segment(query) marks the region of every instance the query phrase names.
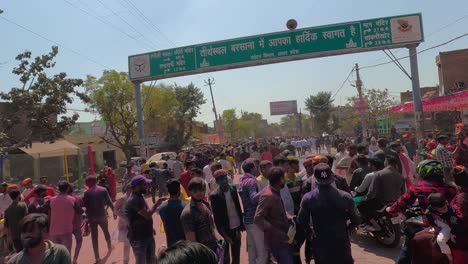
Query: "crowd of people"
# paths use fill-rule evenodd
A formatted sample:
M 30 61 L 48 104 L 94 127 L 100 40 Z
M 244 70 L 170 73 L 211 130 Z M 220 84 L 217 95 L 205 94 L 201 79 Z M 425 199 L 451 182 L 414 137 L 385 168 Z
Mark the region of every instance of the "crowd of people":
M 349 231 L 359 227 L 366 232 L 378 232 L 383 228 L 375 219 L 377 210 L 385 210 L 392 218 L 404 212 L 409 207 L 417 205 L 425 222 L 419 229 L 404 232 L 406 236 L 397 263 L 468 263 L 468 173 L 465 168 L 468 148 L 468 138 L 461 133 L 456 139 L 446 135 L 429 136 L 424 141 L 416 142 L 414 137 L 399 139 L 389 142 L 383 138 L 371 138 L 367 144 L 333 138 L 337 151 L 335 155 L 322 155 L 316 141 L 296 139 L 253 142 L 237 145 L 226 145 L 215 148 L 208 147 L 180 153 L 176 159 L 159 164 L 145 161 L 138 167 L 131 164 L 127 167 L 121 195 L 117 194 L 116 174 L 108 166 L 96 176 L 92 175 L 85 177 L 86 188 L 82 196 L 74 193 L 72 185 L 62 180 L 55 187 L 49 185 L 47 177 L 41 177 L 39 184 L 35 186 L 30 178 L 24 179 L 19 185 L 2 183 L 0 187 L 0 213 L 4 222 L 4 229 L 0 241 L 9 263 L 77 263 L 84 237 L 90 235 L 96 263 L 101 263 L 98 234 L 101 228 L 107 245 L 107 256 L 113 252 L 113 239 L 123 243 L 123 261 L 129 263 L 131 251 L 137 263 L 181 263 L 189 255 L 199 259 L 197 263 L 240 263 L 242 232 L 246 233 L 248 263 L 262 264 L 276 262 L 281 264 L 298 263 L 353 263 Z M 154 214 L 158 214 L 162 220 L 159 229 L 167 237 L 165 242 L 155 240 Z M 109 232 L 109 217 L 118 220 L 116 231 Z M 152 206 L 146 201 L 151 197 Z M 305 249 L 301 257 L 301 247 Z

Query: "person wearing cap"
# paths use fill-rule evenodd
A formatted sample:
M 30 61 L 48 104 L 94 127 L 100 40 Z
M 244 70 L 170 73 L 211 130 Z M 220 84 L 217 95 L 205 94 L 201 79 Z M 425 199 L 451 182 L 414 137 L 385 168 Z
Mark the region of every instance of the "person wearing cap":
M 216 227 L 220 234 L 228 244 L 225 248 L 224 257 L 224 264 L 240 264 L 241 232 L 241 231 L 245 230 L 242 220 L 242 212 L 236 187 L 228 183 L 229 171 L 221 169 L 215 172 L 213 176 L 216 181 L 218 188 L 212 192 L 209 198 L 210 200 L 211 206 Z
M 98 242 L 98 227 L 99 225 L 104 233 L 105 239 L 107 243 L 108 253 L 112 250 L 111 237 L 109 232 L 106 207 L 110 207 L 113 212 L 114 210 L 114 206 L 112 202 L 108 192 L 106 188 L 97 185 L 97 179 L 93 174 L 85 179 L 85 183 L 88 188 L 85 192 L 83 198 L 83 203 L 86 210 L 86 214 L 89 222 L 91 233 L 92 244 L 95 257 L 96 263 L 100 263 L 99 247 Z M 114 219 L 116 216 L 114 213 Z
M 439 135 L 437 138 L 438 144 L 435 150 L 435 155 L 438 161 L 442 164 L 444 176 L 444 178 L 447 183 L 452 183 L 453 185 L 453 177 L 451 173 L 452 170 L 454 166 L 453 165 L 453 153 L 449 151 L 446 147 L 447 144 L 448 146 L 449 141 L 449 137 L 445 135 Z
M 152 181 L 144 176 L 142 175 L 138 175 L 133 177 L 130 183 L 132 190 L 132 194 L 128 199 L 124 209 L 126 217 L 128 221 L 128 238 L 134 254 L 136 263 L 142 264 L 155 263 L 156 256 L 155 251 L 156 244 L 154 238 L 155 232 L 153 228 L 153 221 L 152 216 L 156 211 L 157 207 L 168 198 L 160 198 L 150 209 L 145 200 L 144 196 L 148 191 L 148 186 Z
M 12 201 L 7 191 L 8 189 L 8 184 L 4 182 L 0 184 L 0 218 L 2 218 L 5 210 L 11 205 Z
M 314 241 L 313 248 L 314 256 L 316 263 L 331 263 L 350 264 L 354 263 L 351 253 L 351 246 L 348 231 L 347 221 L 349 220 L 352 225 L 357 225 L 361 221 L 353 200 L 349 193 L 337 189 L 331 184 L 335 182 L 334 175 L 329 165 L 324 163 L 320 163 L 315 166 L 314 177 L 316 180 L 318 187 L 305 194 L 301 202 L 301 206 L 297 220 L 300 225 L 308 227 L 312 221 L 312 227 L 307 229 L 307 234 L 312 236 Z
M 75 213 L 82 215 L 83 211 L 82 207 L 77 203 L 74 197 L 68 195 L 68 191 L 70 187 L 69 183 L 65 181 L 61 181 L 58 185 L 59 191 L 59 195 L 55 196 L 50 199 L 50 224 L 49 233 L 51 240 L 55 243 L 64 245 L 71 253 L 72 244 L 73 222 Z
M 177 242 L 185 239 L 185 237 L 180 218 L 182 212 L 184 208 L 188 203 L 188 202 L 181 200 L 181 189 L 180 182 L 175 179 L 171 179 L 166 182 L 167 188 L 170 196 L 168 200 L 163 202 L 157 209 L 157 212 L 160 216 L 163 223 L 164 228 L 166 236 L 167 247 L 171 246 Z
M 31 178 L 25 178 L 21 183 L 21 184 L 23 187 L 24 188 L 22 192 L 22 197 L 27 197 L 34 189 L 33 183 Z
M 248 158 L 243 162 L 242 169 L 245 174 L 239 179 L 239 194 L 242 201 L 244 211 L 243 220 L 247 234 L 247 244 L 249 263 L 267 263 L 268 255 L 265 245 L 263 232 L 254 222 L 255 213 L 257 208 L 259 188 L 257 184 L 257 181 L 255 176 L 257 169 L 254 158 Z
M 254 222 L 264 234 L 264 242 L 267 247 L 275 259 L 282 264 L 293 264 L 292 248 L 289 242 L 290 239 L 288 235 L 289 225 L 289 221 L 281 199 L 280 190 L 284 187 L 286 182 L 285 177 L 285 171 L 280 167 L 274 167 L 270 169 L 268 178 L 269 180 L 269 184 L 259 195 L 259 201 L 254 218 Z M 264 262 L 255 262 L 258 263 L 266 263 Z

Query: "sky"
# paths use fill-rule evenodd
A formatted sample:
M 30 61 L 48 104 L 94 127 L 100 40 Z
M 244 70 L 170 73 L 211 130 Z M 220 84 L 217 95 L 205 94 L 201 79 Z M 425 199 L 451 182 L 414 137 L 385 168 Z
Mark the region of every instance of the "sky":
M 436 1 L 432 0 L 418 1 L 399 0 L 387 1 L 361 0 L 357 1 L 341 0 L 318 1 L 314 0 L 295 1 L 265 0 L 250 1 L 192 0 L 158 1 L 138 0 L 57 0 L 51 1 L 0 0 L 0 7 L 4 12 L 0 17 L 0 91 L 6 91 L 18 85 L 18 78 L 10 72 L 17 64 L 14 59 L 16 55 L 26 50 L 32 51 L 34 56 L 49 52 L 52 45 L 59 45 L 59 52 L 55 72 L 66 72 L 71 78 L 84 78 L 89 74 L 99 77 L 105 68 L 128 72 L 128 55 L 214 41 L 286 30 L 286 21 L 292 18 L 298 21 L 298 29 L 308 27 L 381 17 L 417 13 L 422 13 L 425 41 L 419 45 L 418 50 L 429 48 L 468 32 L 468 3 L 464 0 Z M 313 59 L 186 76 L 158 81 L 168 84 L 188 85 L 191 81 L 204 92 L 207 103 L 201 107 L 201 113 L 197 119 L 211 125 L 214 119 L 209 90 L 203 81 L 214 77 L 213 92 L 218 113 L 230 108 L 259 113 L 270 122 L 278 122 L 281 116 L 269 116 L 269 101 L 297 100 L 299 108 L 306 113 L 304 102 L 307 97 L 322 91 L 330 91 L 334 94 L 346 79 L 352 67 L 358 62 L 361 67 L 385 62 L 389 60 L 382 51 L 369 52 Z M 392 63 L 382 66 L 361 70 L 361 78 L 365 88 L 388 89 L 397 100 L 401 91 L 411 90 L 411 80 Z M 453 42 L 418 55 L 421 87 L 438 85 L 437 67 L 434 59 L 439 52 L 468 48 L 468 36 Z M 356 89 L 349 84 L 356 78 L 353 73 L 334 99 L 335 106 L 345 104 L 348 98 L 357 94 Z M 81 121 L 91 121 L 99 117 L 89 113 L 79 112 Z M 87 107 L 76 100 L 68 109 L 80 110 Z M 408 56 L 408 49 L 392 50 L 397 57 Z M 400 61 L 409 73 L 409 61 L 404 59 Z

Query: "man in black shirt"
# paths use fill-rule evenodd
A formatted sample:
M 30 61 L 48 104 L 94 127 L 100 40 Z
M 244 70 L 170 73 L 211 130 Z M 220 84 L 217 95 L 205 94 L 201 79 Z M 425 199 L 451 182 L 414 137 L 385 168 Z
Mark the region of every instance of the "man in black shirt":
M 125 214 L 128 220 L 128 237 L 135 256 L 136 263 L 142 264 L 155 263 L 156 259 L 155 252 L 155 246 L 153 223 L 152 215 L 155 213 L 156 209 L 166 198 L 160 198 L 150 210 L 143 196 L 147 193 L 147 184 L 153 182 L 142 175 L 133 177 L 130 183 L 132 187 L 133 192 L 127 201 L 125 209 Z

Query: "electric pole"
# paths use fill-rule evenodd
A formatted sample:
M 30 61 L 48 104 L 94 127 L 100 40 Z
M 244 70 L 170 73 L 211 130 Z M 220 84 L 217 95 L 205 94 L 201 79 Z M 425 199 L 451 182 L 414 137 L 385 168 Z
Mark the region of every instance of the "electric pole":
M 215 120 L 218 121 L 218 117 L 216 109 L 215 104 L 214 98 L 212 90 L 212 85 L 216 84 L 214 82 L 214 78 L 208 78 L 207 82 L 206 80 L 205 82 L 205 86 L 209 86 L 211 96 L 213 107 L 213 111 L 215 116 Z
M 356 87 L 358 91 L 359 98 L 363 100 L 362 82 L 361 78 L 360 80 L 359 70 L 359 66 L 356 62 L 355 66 L 356 76 Z M 361 121 L 362 137 L 362 141 L 365 141 L 367 137 L 367 125 L 365 119 L 365 115 L 361 115 Z

